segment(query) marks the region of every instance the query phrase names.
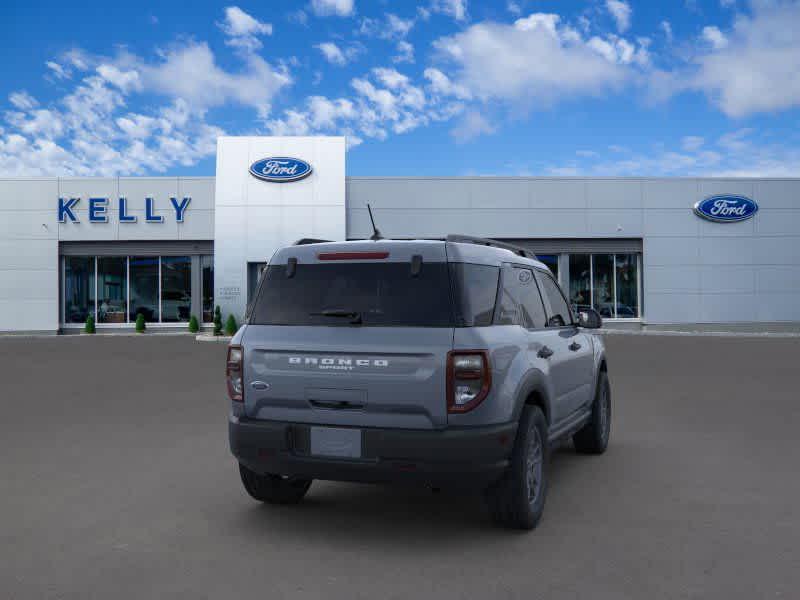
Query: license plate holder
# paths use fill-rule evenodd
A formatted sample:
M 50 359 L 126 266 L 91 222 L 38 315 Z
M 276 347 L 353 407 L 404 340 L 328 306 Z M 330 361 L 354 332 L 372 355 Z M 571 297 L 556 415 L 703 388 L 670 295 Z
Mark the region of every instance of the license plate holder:
M 362 433 L 360 429 L 354 428 L 317 427 L 311 426 L 310 431 L 310 454 L 313 456 L 339 458 L 357 459 L 362 457 Z

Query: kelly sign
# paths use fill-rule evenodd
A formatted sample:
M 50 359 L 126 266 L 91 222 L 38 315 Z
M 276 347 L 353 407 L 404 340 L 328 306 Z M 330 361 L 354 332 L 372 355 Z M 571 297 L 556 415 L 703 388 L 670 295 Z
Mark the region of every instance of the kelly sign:
M 134 214 L 130 214 L 128 199 L 124 197 L 119 198 L 113 207 L 109 198 L 101 197 L 94 197 L 87 200 L 88 221 L 92 223 L 107 223 L 110 211 L 117 210 L 119 223 L 136 223 L 138 217 Z M 180 200 L 174 197 L 170 197 L 170 207 L 158 207 L 153 197 L 146 197 L 144 201 L 144 220 L 148 223 L 163 223 L 165 218 L 164 213 L 170 214 L 174 212 L 176 222 L 183 222 L 186 211 L 191 201 L 191 197 L 185 197 Z M 62 223 L 70 222 L 75 223 L 79 222 L 75 212 L 82 199 L 78 197 L 58 199 L 58 220 Z

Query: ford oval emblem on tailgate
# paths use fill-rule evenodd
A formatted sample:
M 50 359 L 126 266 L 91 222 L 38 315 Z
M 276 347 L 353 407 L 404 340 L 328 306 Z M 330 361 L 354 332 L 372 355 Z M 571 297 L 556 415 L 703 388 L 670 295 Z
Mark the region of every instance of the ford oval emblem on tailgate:
M 705 219 L 716 222 L 736 222 L 745 220 L 753 216 L 758 210 L 758 206 L 755 201 L 744 196 L 724 195 L 714 195 L 698 202 L 694 205 L 694 212 L 699 216 Z
M 265 181 L 274 182 L 291 182 L 300 180 L 309 176 L 312 172 L 312 168 L 310 164 L 300 159 L 289 157 L 269 157 L 254 162 L 250 167 L 249 171 L 255 177 Z

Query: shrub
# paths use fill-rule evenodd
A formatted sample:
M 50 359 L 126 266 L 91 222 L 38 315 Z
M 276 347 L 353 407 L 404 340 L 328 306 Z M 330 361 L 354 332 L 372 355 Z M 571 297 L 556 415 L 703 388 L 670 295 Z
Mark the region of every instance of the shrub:
M 199 330 L 199 326 L 197 317 L 193 314 L 190 318 L 188 327 L 190 332 L 193 333 L 197 333 Z
M 213 331 L 213 335 L 218 336 L 222 334 L 222 321 L 221 310 L 219 306 L 215 307 L 213 323 L 214 323 Z
M 86 320 L 84 330 L 84 332 L 88 334 L 92 334 L 96 333 L 96 330 L 94 316 L 89 315 Z
M 226 335 L 232 336 L 238 331 L 238 326 L 235 318 L 232 314 L 228 316 L 226 321 L 225 330 Z
M 143 314 L 139 313 L 136 318 L 135 327 L 136 332 L 141 333 L 145 331 L 146 327 L 145 318 Z

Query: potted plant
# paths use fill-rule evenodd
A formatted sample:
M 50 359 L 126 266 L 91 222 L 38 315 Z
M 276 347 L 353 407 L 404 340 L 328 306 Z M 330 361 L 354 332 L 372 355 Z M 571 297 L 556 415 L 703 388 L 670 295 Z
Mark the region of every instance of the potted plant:
M 191 333 L 197 333 L 199 330 L 199 326 L 197 317 L 195 315 L 191 315 L 189 322 L 188 328 Z
M 86 320 L 84 330 L 84 332 L 88 334 L 92 334 L 96 333 L 95 321 L 93 315 L 89 315 Z
M 213 335 L 218 336 L 222 334 L 222 321 L 221 310 L 219 306 L 217 305 L 214 312 L 213 327 Z
M 235 334 L 238 329 L 238 326 L 235 318 L 233 314 L 228 316 L 226 321 L 225 330 L 226 335 L 231 336 Z
M 136 332 L 141 333 L 145 333 L 146 325 L 144 315 L 141 313 L 139 313 L 136 318 L 135 327 Z

